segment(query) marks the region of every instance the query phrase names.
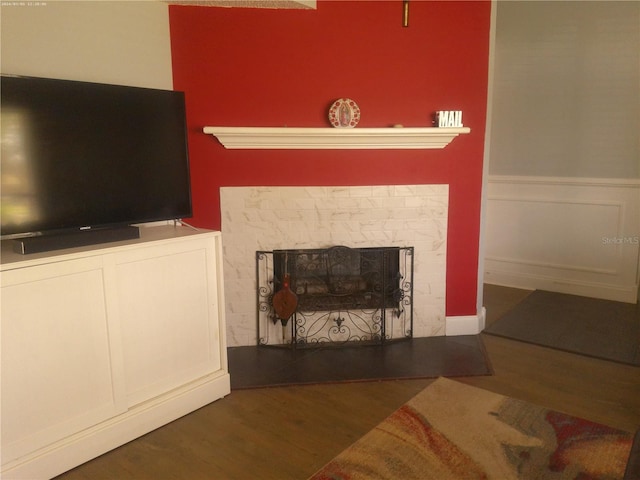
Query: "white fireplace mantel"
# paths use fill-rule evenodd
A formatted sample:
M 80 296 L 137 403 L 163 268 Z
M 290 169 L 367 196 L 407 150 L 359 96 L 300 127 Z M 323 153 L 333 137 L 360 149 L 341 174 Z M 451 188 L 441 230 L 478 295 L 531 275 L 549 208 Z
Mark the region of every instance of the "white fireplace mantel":
M 470 133 L 470 127 L 399 127 L 377 128 L 312 128 L 290 127 L 228 127 L 208 126 L 203 128 L 204 133 L 214 135 L 226 149 L 441 149 L 448 145 L 457 135 Z

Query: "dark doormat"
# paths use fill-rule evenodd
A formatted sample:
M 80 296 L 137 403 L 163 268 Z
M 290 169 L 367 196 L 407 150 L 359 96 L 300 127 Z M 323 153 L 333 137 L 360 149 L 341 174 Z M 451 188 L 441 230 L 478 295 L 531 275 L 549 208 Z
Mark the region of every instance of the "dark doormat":
M 303 384 L 367 381 L 390 379 L 427 378 L 488 375 L 492 372 L 484 346 L 479 335 L 417 338 L 379 346 L 361 346 L 334 348 L 319 348 L 291 349 L 251 346 L 231 347 L 227 350 L 232 389 L 236 389 Z
M 640 311 L 637 304 L 632 304 L 545 291 L 537 289 L 511 310 L 484 330 L 485 333 L 597 358 L 633 365 L 640 366 Z

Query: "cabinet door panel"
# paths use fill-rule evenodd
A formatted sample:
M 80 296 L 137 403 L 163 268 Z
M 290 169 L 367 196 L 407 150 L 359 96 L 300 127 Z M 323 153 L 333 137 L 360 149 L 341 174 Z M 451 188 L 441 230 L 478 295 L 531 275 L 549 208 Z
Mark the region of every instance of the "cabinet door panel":
M 2 366 L 2 439 L 4 463 L 112 416 L 120 410 L 113 389 L 112 365 L 109 350 L 109 334 L 103 287 L 101 262 L 91 259 L 64 263 L 62 273 L 59 266 L 55 264 L 2 272 Z
M 176 387 L 220 369 L 221 365 L 217 319 L 213 314 L 215 303 L 215 285 L 211 285 L 207 272 L 207 262 L 214 261 L 211 255 L 212 250 L 205 242 L 191 242 L 188 247 L 169 256 L 148 248 L 139 258 L 130 254 L 117 260 L 117 283 L 120 321 L 122 330 L 125 377 L 128 406 L 134 405 Z

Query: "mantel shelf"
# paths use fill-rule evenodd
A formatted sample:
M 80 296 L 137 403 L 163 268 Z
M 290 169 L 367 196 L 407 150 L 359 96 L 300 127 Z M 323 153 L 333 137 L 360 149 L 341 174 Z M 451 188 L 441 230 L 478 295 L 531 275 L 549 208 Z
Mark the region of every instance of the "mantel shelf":
M 440 149 L 445 147 L 456 137 L 461 134 L 469 134 L 470 127 L 448 127 L 444 128 L 428 127 L 353 128 L 311 128 L 289 127 L 226 127 L 208 126 L 203 129 L 204 133 L 214 135 L 226 149 Z

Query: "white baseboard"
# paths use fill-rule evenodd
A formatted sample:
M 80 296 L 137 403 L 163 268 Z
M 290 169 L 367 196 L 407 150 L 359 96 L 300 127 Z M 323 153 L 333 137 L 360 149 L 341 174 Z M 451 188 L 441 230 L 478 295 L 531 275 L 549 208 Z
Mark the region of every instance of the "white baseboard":
M 489 284 L 531 290 L 543 290 L 615 301 L 635 304 L 638 300 L 638 285 L 625 286 L 609 285 L 603 283 L 593 284 L 521 272 L 505 272 L 495 268 L 489 267 L 485 269 L 484 283 Z
M 481 310 L 477 315 L 459 316 L 447 316 L 446 319 L 445 336 L 474 335 L 478 334 L 485 328 L 486 310 L 483 306 Z

